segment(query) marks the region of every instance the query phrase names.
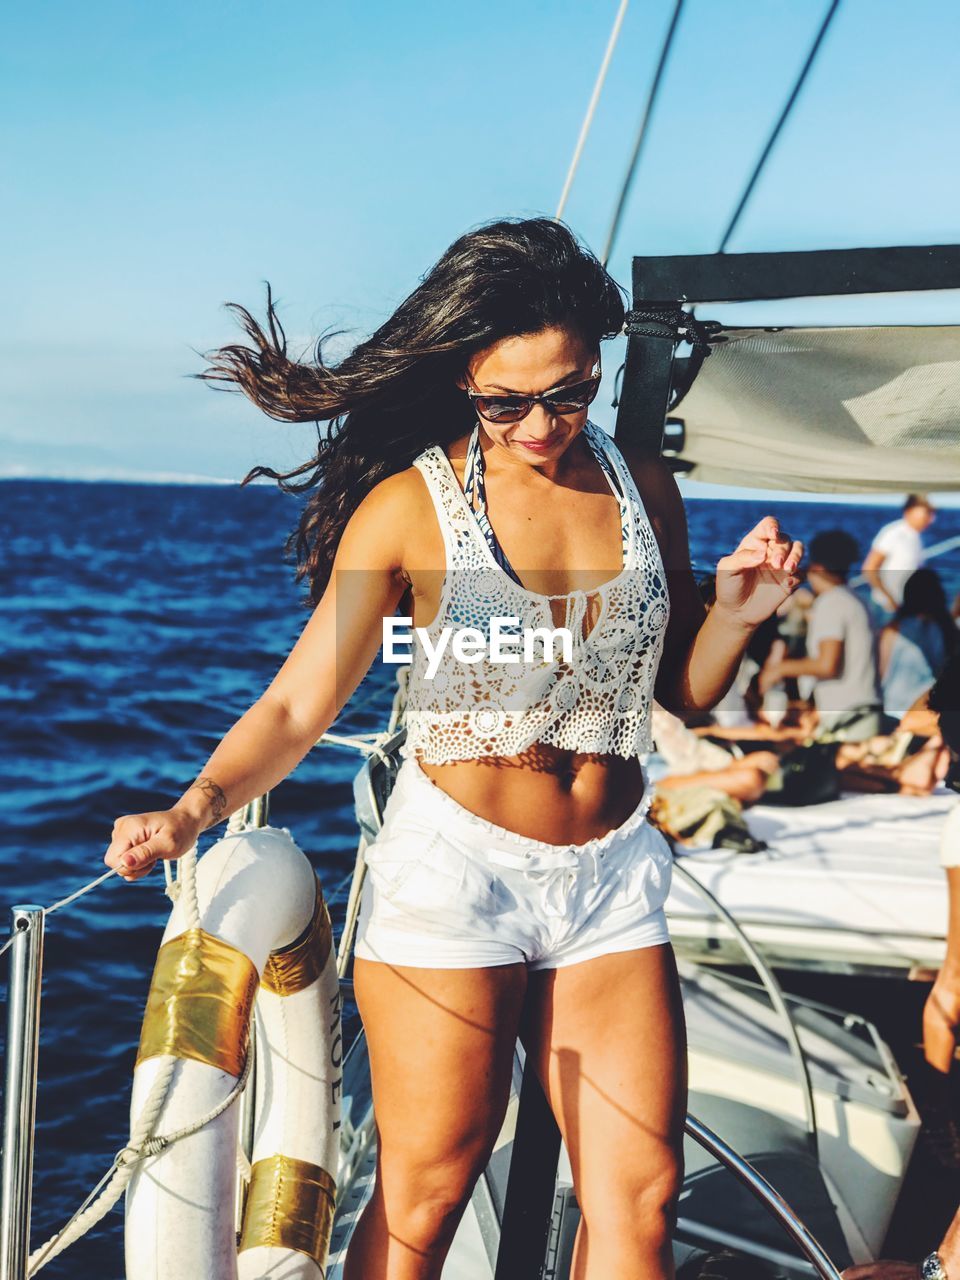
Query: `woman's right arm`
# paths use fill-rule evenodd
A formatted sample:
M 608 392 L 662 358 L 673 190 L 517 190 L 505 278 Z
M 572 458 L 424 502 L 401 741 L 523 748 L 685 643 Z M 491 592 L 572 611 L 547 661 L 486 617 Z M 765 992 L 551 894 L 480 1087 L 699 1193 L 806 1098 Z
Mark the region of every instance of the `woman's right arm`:
M 274 787 L 291 772 L 333 722 L 368 671 L 382 643 L 382 619 L 393 613 L 409 582 L 403 574 L 405 531 L 415 526 L 418 483 L 407 472 L 386 478 L 363 499 L 343 531 L 328 585 L 293 649 L 265 692 L 228 731 L 197 777 L 171 809 L 121 817 L 116 821 L 104 861 L 130 881 L 146 875 L 158 858 L 178 858 L 193 846 L 199 834 Z

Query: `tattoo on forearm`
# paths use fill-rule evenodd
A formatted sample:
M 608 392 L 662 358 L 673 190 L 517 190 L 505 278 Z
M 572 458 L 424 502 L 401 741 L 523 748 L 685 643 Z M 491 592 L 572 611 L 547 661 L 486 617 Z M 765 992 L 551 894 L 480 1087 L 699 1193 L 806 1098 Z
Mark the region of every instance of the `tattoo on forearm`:
M 191 788 L 198 788 L 205 794 L 209 802 L 215 820 L 219 822 L 225 811 L 227 803 L 225 794 L 219 785 L 211 778 L 202 775 L 193 783 Z

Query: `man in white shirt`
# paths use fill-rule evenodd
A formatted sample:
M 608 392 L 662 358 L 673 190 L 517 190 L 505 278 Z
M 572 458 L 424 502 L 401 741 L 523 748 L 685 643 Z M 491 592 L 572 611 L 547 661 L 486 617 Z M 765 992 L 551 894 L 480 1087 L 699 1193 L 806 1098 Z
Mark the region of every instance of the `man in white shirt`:
M 861 741 L 880 733 L 882 707 L 877 682 L 875 636 L 866 605 L 845 585 L 850 569 L 860 552 L 854 537 L 842 530 L 825 530 L 810 540 L 807 581 L 815 596 L 809 611 L 806 640 L 806 656 L 767 662 L 759 677 L 761 693 L 787 677 L 814 676 L 813 697 L 818 712 L 820 732 L 847 741 Z
M 919 567 L 923 560 L 923 547 L 922 534 L 935 519 L 935 510 L 924 495 L 910 494 L 906 500 L 902 517 L 883 526 L 874 539 L 861 571 L 872 587 L 871 596 L 876 609 L 876 621 L 881 625 L 885 624 L 901 602 L 906 579 Z

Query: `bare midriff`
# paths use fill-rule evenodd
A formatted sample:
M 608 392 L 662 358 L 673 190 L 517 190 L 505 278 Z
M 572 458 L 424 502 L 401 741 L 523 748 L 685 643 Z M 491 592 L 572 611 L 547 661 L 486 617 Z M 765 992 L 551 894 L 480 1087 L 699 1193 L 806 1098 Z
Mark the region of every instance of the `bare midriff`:
M 497 826 L 552 844 L 582 844 L 621 825 L 637 806 L 644 794 L 644 780 L 639 758 L 573 752 L 537 742 L 518 756 L 499 756 L 437 764 L 418 760 L 419 766 L 434 783 L 466 809 Z
M 443 763 L 417 762 L 427 776 L 464 808 L 498 826 L 552 844 L 581 844 L 620 826 L 638 805 L 644 794 L 643 770 L 638 757 L 576 752 L 538 741 L 516 756 L 486 756 Z M 611 494 L 600 495 L 602 510 L 593 505 L 575 509 L 573 503 L 585 496 L 572 489 L 562 491 L 556 512 L 559 526 L 542 528 L 534 536 L 521 520 L 507 530 L 517 563 L 532 566 L 523 573 L 525 588 L 554 594 L 550 607 L 556 625 L 562 625 L 564 608 L 560 594 L 577 588 L 589 596 L 584 626 L 588 635 L 599 614 L 601 587 L 623 571 L 619 514 Z M 413 520 L 412 563 L 428 567 L 410 571 L 415 590 L 398 605 L 398 612 L 412 612 L 414 625 L 427 627 L 437 618 L 444 572 L 444 547 L 437 519 L 424 489 L 417 518 Z M 529 505 L 522 489 L 501 492 L 501 504 L 494 513 L 498 525 Z M 466 436 L 449 461 L 462 488 Z M 543 520 L 549 509 L 540 493 L 538 514 Z M 589 494 L 587 503 L 597 503 L 597 494 Z M 588 461 L 584 465 L 589 473 L 596 465 Z

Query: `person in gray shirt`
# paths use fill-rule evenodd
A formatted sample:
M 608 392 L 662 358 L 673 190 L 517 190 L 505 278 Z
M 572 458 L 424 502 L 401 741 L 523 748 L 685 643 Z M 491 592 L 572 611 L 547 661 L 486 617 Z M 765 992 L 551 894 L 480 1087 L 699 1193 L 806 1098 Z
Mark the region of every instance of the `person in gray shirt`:
M 852 565 L 857 561 L 860 552 L 855 539 L 844 530 L 835 529 L 819 532 L 810 542 L 807 581 L 815 596 L 809 612 L 805 656 L 769 662 L 758 677 L 761 693 L 788 677 L 805 676 L 814 678 L 813 698 L 819 715 L 819 732 L 844 741 L 862 741 L 880 733 L 882 708 L 878 687 L 875 636 L 866 605 L 845 585 Z

